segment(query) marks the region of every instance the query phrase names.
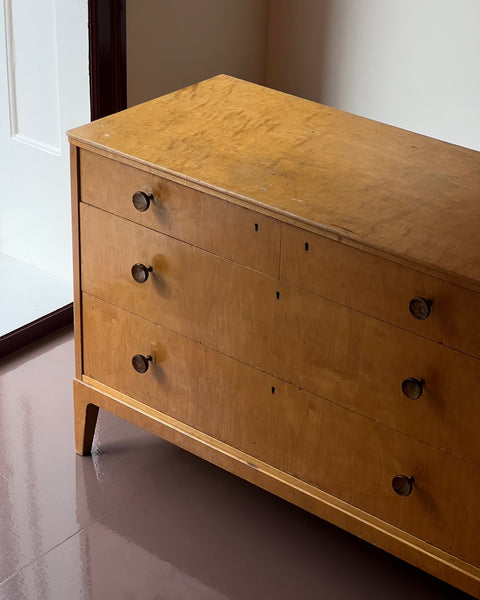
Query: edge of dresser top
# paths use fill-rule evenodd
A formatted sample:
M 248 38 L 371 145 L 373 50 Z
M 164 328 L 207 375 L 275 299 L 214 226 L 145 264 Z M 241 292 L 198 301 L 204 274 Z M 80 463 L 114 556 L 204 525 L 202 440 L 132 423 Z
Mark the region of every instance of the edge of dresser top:
M 380 123 L 225 75 L 220 75 L 189 87 L 71 130 L 67 134 L 71 143 L 270 215 L 356 247 L 474 290 L 480 290 L 480 153 Z

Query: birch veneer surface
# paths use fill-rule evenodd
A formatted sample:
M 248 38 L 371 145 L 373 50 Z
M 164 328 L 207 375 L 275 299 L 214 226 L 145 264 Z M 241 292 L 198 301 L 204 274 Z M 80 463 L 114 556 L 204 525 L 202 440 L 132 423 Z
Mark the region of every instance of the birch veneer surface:
M 98 409 L 104 408 L 318 515 L 479 598 L 480 518 L 480 160 L 476 152 L 385 125 L 223 75 L 68 132 L 71 145 L 75 304 L 76 375 L 74 385 L 77 453 L 86 454 L 91 448 Z

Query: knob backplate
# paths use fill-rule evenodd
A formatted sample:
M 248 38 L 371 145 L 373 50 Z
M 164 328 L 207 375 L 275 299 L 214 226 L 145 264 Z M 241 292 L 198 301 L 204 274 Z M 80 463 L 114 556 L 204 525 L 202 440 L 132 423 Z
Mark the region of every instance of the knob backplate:
M 392 487 L 396 494 L 403 497 L 407 497 L 412 493 L 414 480 L 413 476 L 400 475 L 396 475 L 392 480 Z
M 401 386 L 402 392 L 404 396 L 410 399 L 419 399 L 422 395 L 423 391 L 424 381 L 422 378 L 417 378 L 409 377 L 403 381 Z
M 147 193 L 143 191 L 136 191 L 132 197 L 132 202 L 137 211 L 144 212 L 149 208 L 151 202 L 154 199 L 152 194 Z
M 409 303 L 409 310 L 413 317 L 419 320 L 424 320 L 428 318 L 431 312 L 432 300 L 422 297 L 416 297 L 411 299 Z
M 147 281 L 149 274 L 152 270 L 152 266 L 147 266 L 141 263 L 135 263 L 131 268 L 131 273 L 134 280 L 138 283 L 144 283 Z
M 139 354 L 132 356 L 132 363 L 133 367 L 138 373 L 143 374 L 148 370 L 150 361 L 152 361 L 152 357 L 149 355 L 146 356 Z

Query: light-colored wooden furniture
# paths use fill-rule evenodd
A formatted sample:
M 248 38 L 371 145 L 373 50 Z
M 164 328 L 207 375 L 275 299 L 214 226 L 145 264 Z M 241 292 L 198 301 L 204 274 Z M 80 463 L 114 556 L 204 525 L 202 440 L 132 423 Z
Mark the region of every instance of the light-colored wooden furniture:
M 74 384 L 77 453 L 90 452 L 98 408 L 106 409 L 294 503 L 454 585 L 479 597 L 480 565 L 480 300 L 480 154 L 231 78 L 220 76 L 70 131 L 74 233 L 76 378 Z

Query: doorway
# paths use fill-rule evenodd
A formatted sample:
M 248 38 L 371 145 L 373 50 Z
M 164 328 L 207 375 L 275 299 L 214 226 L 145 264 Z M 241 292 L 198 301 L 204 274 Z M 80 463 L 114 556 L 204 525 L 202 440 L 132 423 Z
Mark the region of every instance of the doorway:
M 126 75 L 125 0 L 89 0 L 88 7 L 78 0 L 67 5 L 59 0 L 50 0 L 46 2 L 5 0 L 0 20 L 0 63 L 0 150 L 1 159 L 0 190 L 0 356 L 7 354 L 73 321 L 72 300 L 69 156 L 65 130 L 120 110 L 126 107 Z

